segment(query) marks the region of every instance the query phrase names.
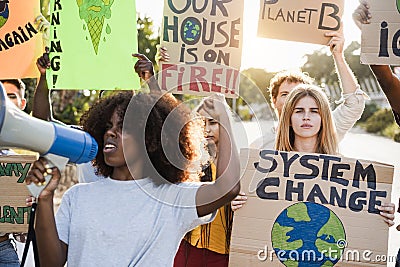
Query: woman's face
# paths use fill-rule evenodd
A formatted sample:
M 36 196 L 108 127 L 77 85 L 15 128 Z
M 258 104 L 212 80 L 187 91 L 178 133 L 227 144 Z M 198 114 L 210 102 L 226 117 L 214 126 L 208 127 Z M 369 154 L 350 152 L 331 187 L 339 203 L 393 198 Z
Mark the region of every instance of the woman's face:
M 210 147 L 211 144 L 209 143 L 212 142 L 214 146 L 218 146 L 219 138 L 219 125 L 218 121 L 214 120 L 208 113 L 203 110 L 205 109 L 201 109 L 197 112 L 205 119 L 205 136 Z
M 118 114 L 115 110 L 110 120 L 106 125 L 106 130 L 103 137 L 104 143 L 103 151 L 105 163 L 112 167 L 118 167 L 125 166 L 126 164 L 123 151 L 122 140 L 122 130 L 119 124 L 119 118 Z
M 319 132 L 321 127 L 321 120 L 320 111 L 318 106 L 314 98 L 310 96 L 305 96 L 298 101 L 291 116 L 291 125 L 295 134 L 295 138 L 299 137 L 304 138 L 317 138 Z

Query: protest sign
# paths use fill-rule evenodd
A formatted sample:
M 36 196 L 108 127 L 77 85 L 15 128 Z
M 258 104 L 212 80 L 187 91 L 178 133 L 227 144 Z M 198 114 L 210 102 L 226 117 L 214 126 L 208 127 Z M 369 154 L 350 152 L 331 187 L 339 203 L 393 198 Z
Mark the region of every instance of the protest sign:
M 340 23 L 343 12 L 344 4 L 344 0 L 331 0 L 327 1 L 315 0 L 300 0 L 296 1 L 288 0 L 260 0 L 260 10 L 258 28 L 258 36 L 268 38 L 319 44 L 326 45 L 329 41 L 330 37 L 325 37 L 324 33 L 331 31 L 336 31 L 340 29 Z
M 32 78 L 40 76 L 36 66 L 36 60 L 42 53 L 42 35 L 36 30 L 35 19 L 40 13 L 39 0 L 33 0 L 31 1 L 0 1 L 0 79 Z
M 30 169 L 37 157 L 33 155 L 9 155 L 5 156 L 0 156 L 0 232 L 4 233 L 23 232 L 27 232 L 28 228 L 30 209 L 31 208 L 26 206 L 26 199 L 30 194 L 25 183 L 25 179 Z
M 230 256 L 230 266 L 335 266 L 378 266 L 387 263 L 377 261 L 378 257 L 386 256 L 388 248 L 388 227 L 375 206 L 390 201 L 393 166 L 381 163 L 329 155 L 268 150 L 241 149 L 242 178 L 241 185 L 248 198 L 247 203 L 235 213 L 233 225 Z
M 135 1 L 95 0 L 80 0 L 76 1 L 58 0 L 51 0 L 50 4 L 51 16 L 50 39 L 50 51 L 51 69 L 47 73 L 47 80 L 50 88 L 57 89 L 95 89 L 102 90 L 125 89 L 135 89 L 140 88 L 138 76 L 134 71 L 134 60 L 130 54 L 137 52 L 137 35 Z
M 164 0 L 164 14 L 161 33 L 161 45 L 165 47 L 170 57 L 169 62 L 160 62 L 160 69 L 159 82 L 161 89 L 180 94 L 207 95 L 215 93 L 221 93 L 228 97 L 237 98 L 239 86 L 239 72 L 241 61 L 244 0 L 225 1 Z
M 392 0 L 381 1 L 379 0 L 369 0 L 368 3 L 370 7 L 369 11 L 371 12 L 372 17 L 370 20 L 370 24 L 362 24 L 361 51 L 360 59 L 362 64 L 369 64 L 400 65 L 400 47 L 399 43 L 400 39 L 400 1 Z

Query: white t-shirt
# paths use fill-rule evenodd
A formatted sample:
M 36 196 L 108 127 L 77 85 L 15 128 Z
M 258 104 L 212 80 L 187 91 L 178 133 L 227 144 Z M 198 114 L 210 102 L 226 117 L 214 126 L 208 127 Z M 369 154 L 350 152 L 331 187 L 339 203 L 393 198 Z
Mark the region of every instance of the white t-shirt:
M 95 174 L 95 167 L 93 167 L 91 162 L 86 162 L 88 163 L 76 164 L 77 170 L 77 175 L 79 183 L 87 183 L 94 182 L 103 178 L 104 178 L 104 176 L 98 175 Z
M 129 181 L 119 181 L 108 178 L 104 178 L 96 182 L 84 184 L 78 184 L 70 188 L 65 194 L 56 216 L 56 222 L 59 239 L 68 245 L 68 266 L 172 266 L 179 244 L 185 233 L 199 225 L 211 222 L 214 218 L 216 212 L 200 219 L 197 214 L 195 197 L 200 183 L 163 184 L 158 186 L 149 178 Z

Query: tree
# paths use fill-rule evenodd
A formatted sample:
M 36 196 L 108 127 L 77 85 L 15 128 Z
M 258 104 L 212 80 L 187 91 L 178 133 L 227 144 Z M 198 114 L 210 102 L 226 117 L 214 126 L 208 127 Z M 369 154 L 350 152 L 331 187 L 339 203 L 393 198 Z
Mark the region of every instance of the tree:
M 331 84 L 338 81 L 338 77 L 335 70 L 334 62 L 332 56 L 327 54 L 327 48 L 323 48 L 315 51 L 311 54 L 306 54 L 307 62 L 303 65 L 302 70 L 309 73 L 311 77 L 315 78 L 319 85 L 322 81 L 327 84 Z M 367 77 L 373 75 L 368 65 L 364 65 L 360 63 L 360 56 L 359 52 L 360 48 L 360 44 L 354 40 L 344 51 L 344 55 L 347 62 L 357 78 L 360 80 Z
M 357 79 L 361 80 L 361 79 L 369 77 L 373 75 L 368 65 L 360 64 L 360 49 L 361 45 L 358 42 L 354 41 L 345 49 L 344 53 L 346 60 L 357 78 Z
M 310 54 L 306 54 L 305 56 L 307 60 L 306 61 L 302 68 L 302 71 L 307 72 L 311 77 L 315 78 L 316 81 L 319 85 L 323 81 L 328 84 L 332 83 L 338 80 L 335 70 L 334 63 L 332 56 L 328 55 L 325 47 L 321 49 L 317 50 Z
M 160 43 L 160 39 L 159 35 L 155 36 L 155 33 L 153 29 L 153 22 L 150 18 L 146 16 L 142 19 L 139 14 L 137 21 L 138 39 L 138 49 L 139 53 L 146 55 L 155 65 L 155 56 L 157 51 L 157 47 L 156 46 Z
M 242 90 L 241 95 L 255 103 L 260 103 L 265 102 L 264 97 L 269 103 L 271 102 L 271 101 L 268 88 L 269 87 L 270 79 L 276 74 L 265 71 L 264 69 L 253 68 L 249 68 L 249 69 L 244 70 L 240 73 L 250 80 L 251 81 L 241 79 L 240 90 Z M 263 94 L 264 98 L 263 98 L 258 95 L 256 100 L 245 91 L 251 86 L 250 82 L 254 83 L 262 93 Z

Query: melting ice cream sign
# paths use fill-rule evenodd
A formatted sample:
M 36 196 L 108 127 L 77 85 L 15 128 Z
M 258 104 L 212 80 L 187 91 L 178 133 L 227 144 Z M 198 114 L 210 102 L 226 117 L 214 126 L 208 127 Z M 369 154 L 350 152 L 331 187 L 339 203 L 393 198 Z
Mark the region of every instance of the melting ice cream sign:
M 109 19 L 111 16 L 111 7 L 114 1 L 115 0 L 104 0 L 92 1 L 76 0 L 79 7 L 79 14 L 80 18 L 84 20 L 86 24 L 86 26 L 84 24 L 84 30 L 87 27 L 88 32 L 89 31 L 93 47 L 96 54 L 97 54 L 105 19 Z M 108 24 L 106 28 L 106 33 L 108 34 L 112 31 Z
M 86 22 L 82 27 L 89 32 L 91 41 L 95 53 L 97 56 L 105 20 L 111 18 L 111 7 L 114 1 L 115 0 L 76 0 L 76 3 L 79 8 L 79 17 Z M 61 42 L 62 41 L 58 39 L 56 26 L 60 26 L 60 12 L 63 8 L 61 4 L 61 0 L 55 0 L 53 6 L 51 18 L 51 25 L 53 25 L 52 41 L 51 42 L 50 52 L 63 53 Z M 51 62 L 51 69 L 56 72 L 61 69 L 60 63 L 61 55 L 59 54 L 52 57 Z M 55 86 L 58 76 L 57 74 L 53 74 L 52 80 L 53 87 Z M 111 28 L 107 24 L 106 31 L 107 35 L 111 32 Z M 87 37 L 85 38 L 89 41 Z
M 49 87 L 56 89 L 85 89 L 106 90 L 125 89 L 130 90 L 140 87 L 139 79 L 133 78 L 132 70 L 135 62 L 129 54 L 137 52 L 137 37 L 135 0 L 118 1 L 112 0 L 50 0 L 51 15 L 50 38 L 50 55 L 51 70 L 46 73 Z

